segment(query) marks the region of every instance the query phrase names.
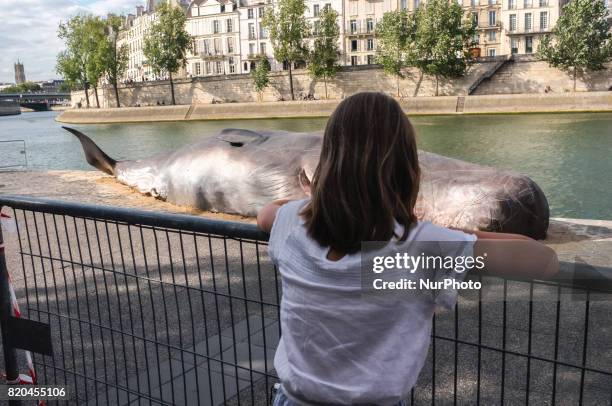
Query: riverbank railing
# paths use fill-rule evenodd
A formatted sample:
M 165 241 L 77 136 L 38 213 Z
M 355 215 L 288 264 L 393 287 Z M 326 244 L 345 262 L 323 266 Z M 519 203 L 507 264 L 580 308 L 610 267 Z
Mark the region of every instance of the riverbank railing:
M 14 196 L 0 196 L 3 216 L 2 238 L 5 249 L 0 254 L 0 320 L 2 324 L 3 365 L 8 379 L 27 372 L 23 349 L 32 350 L 37 384 L 66 386 L 73 404 L 118 405 L 266 405 L 271 397 L 271 389 L 278 380 L 273 367 L 273 356 L 280 337 L 279 305 L 282 292 L 279 275 L 267 256 L 267 236 L 253 225 L 209 220 L 202 217 L 87 205 Z M 608 270 L 577 263 L 564 264 L 564 269 L 554 281 L 519 281 L 483 277 L 484 289 L 461 297 L 454 311 L 435 315 L 428 360 L 408 400 L 408 404 L 612 404 L 612 286 Z M 10 288 L 21 311 L 17 319 Z

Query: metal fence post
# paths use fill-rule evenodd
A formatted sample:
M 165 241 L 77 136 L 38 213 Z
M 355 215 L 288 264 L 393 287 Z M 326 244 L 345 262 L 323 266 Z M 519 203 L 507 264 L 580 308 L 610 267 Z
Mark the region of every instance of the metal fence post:
M 9 319 L 12 315 L 12 307 L 10 294 L 8 270 L 6 265 L 5 250 L 1 224 L 0 227 L 0 324 L 5 367 L 6 378 L 7 382 L 18 380 L 19 374 L 17 356 L 17 352 L 15 348 L 7 344 L 11 341 L 8 338 L 9 333 L 8 328 Z M 21 405 L 20 401 L 12 400 L 8 405 L 15 406 Z M 1 212 L 2 207 L 0 207 Z

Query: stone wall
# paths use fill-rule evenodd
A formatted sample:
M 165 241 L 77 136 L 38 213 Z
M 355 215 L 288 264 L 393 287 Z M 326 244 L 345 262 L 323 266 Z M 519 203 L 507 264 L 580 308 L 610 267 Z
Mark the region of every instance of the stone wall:
M 558 69 L 549 67 L 547 63 L 533 58 L 523 57 L 517 60 L 512 60 L 503 65 L 492 78 L 483 82 L 474 93 L 478 95 L 493 94 L 545 93 L 549 86 L 548 92 L 559 93 L 571 92 L 573 88 L 573 79 L 571 75 Z M 577 91 L 608 91 L 612 86 L 612 63 L 608 63 L 605 70 L 585 74 L 577 76 Z
M 175 95 L 177 104 L 206 104 L 214 101 L 225 102 L 248 102 L 259 101 L 259 95 L 254 90 L 251 75 L 230 75 L 222 76 L 175 80 Z M 381 91 L 397 96 L 397 79 L 376 67 L 345 68 L 332 80 L 327 83 L 328 99 L 339 99 L 361 91 Z M 119 87 L 121 106 L 150 106 L 158 103 L 170 104 L 171 99 L 168 81 L 137 83 L 133 85 Z M 483 74 L 494 65 L 494 60 L 473 64 L 464 77 L 439 83 L 439 95 L 465 95 L 470 86 Z M 430 77 L 424 77 L 415 69 L 407 69 L 403 78 L 399 80 L 400 93 L 401 97 L 424 96 L 434 96 L 436 87 L 435 80 Z M 306 70 L 298 70 L 293 74 L 294 92 L 297 97 L 300 93 L 313 95 L 318 99 L 325 99 L 325 82 L 321 80 L 313 80 Z M 281 72 L 270 74 L 270 86 L 262 93 L 262 101 L 291 100 L 287 73 Z M 115 99 L 112 87 L 106 87 L 98 90 L 101 107 L 115 107 Z M 80 103 L 82 107 L 86 106 L 84 92 L 80 91 L 72 94 L 73 107 Z M 95 97 L 90 89 L 90 104 L 95 107 Z
M 11 115 L 17 115 L 21 113 L 20 105 L 17 102 L 0 100 L 0 116 Z

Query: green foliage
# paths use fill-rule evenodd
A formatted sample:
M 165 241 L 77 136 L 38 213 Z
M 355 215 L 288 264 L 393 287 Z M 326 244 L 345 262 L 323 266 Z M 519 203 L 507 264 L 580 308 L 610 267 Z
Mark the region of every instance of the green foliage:
M 304 0 L 279 0 L 276 4 L 276 10 L 271 7 L 267 9 L 262 20 L 262 24 L 268 31 L 274 52 L 275 60 L 287 62 L 289 66 L 289 79 L 292 99 L 294 99 L 291 65 L 295 62 L 305 60 L 308 53 L 305 39 L 309 34 L 310 30 L 310 26 L 304 15 L 306 8 Z
M 413 53 L 415 29 L 415 20 L 413 15 L 409 15 L 405 10 L 397 10 L 384 13 L 382 20 L 376 26 L 377 51 L 376 56 L 376 62 L 382 66 L 385 72 L 397 76 L 399 85 L 399 78 L 403 77 L 402 69 L 412 64 L 414 52 Z M 398 88 L 398 97 L 399 95 L 399 86 Z
M 469 50 L 472 45 L 475 28 L 473 23 L 469 18 L 465 17 L 461 6 L 456 3 L 445 0 L 430 0 L 415 12 L 416 28 L 414 42 L 414 65 L 425 74 L 435 76 L 436 80 L 436 96 L 438 92 L 438 81 L 440 77 L 446 78 L 462 76 L 466 72 L 470 55 Z
M 191 38 L 185 28 L 186 16 L 184 11 L 179 7 L 175 7 L 165 3 L 161 3 L 156 10 L 158 18 L 151 26 L 147 37 L 145 38 L 143 51 L 154 72 L 158 75 L 165 73 L 173 74 L 186 65 L 187 57 L 187 52 L 191 50 L 192 44 Z
M 11 86 L 5 88 L 0 92 L 5 93 L 21 93 L 38 92 L 42 91 L 41 86 L 35 83 L 31 82 L 25 82 L 20 84 Z
M 96 63 L 99 68 L 113 86 L 115 93 L 117 107 L 120 106 L 117 86 L 119 80 L 127 68 L 128 62 L 128 48 L 126 44 L 117 49 L 117 38 L 122 25 L 122 17 L 111 15 L 104 22 L 104 28 L 105 34 L 99 45 L 95 58 Z
M 325 82 L 325 96 L 327 99 L 327 79 L 336 75 L 339 69 L 338 61 L 340 54 L 338 43 L 340 30 L 337 21 L 338 17 L 338 13 L 330 7 L 324 7 L 319 17 L 319 24 L 313 44 L 313 47 L 309 55 L 309 63 L 308 68 L 310 73 L 313 78 L 319 78 L 323 77 Z
M 607 18 L 608 13 L 603 0 L 573 0 L 564 7 L 551 35 L 544 36 L 538 50 L 538 55 L 552 66 L 565 70 L 573 72 L 574 80 L 574 91 L 576 87 L 576 75 L 578 71 L 604 69 L 604 62 L 612 56 L 612 44 L 609 24 Z
M 105 72 L 104 62 L 101 58 L 103 52 L 104 44 L 106 40 L 105 23 L 100 17 L 93 16 L 86 19 L 84 25 L 84 35 L 82 38 L 84 48 L 88 54 L 86 65 L 86 73 L 89 84 L 96 88 L 101 78 L 104 76 Z
M 269 84 L 269 75 L 271 68 L 269 61 L 265 55 L 260 55 L 257 60 L 255 69 L 251 70 L 251 75 L 254 85 L 256 91 L 261 94 Z
M 73 87 L 80 87 L 87 90 L 89 84 L 88 71 L 88 67 L 91 63 L 90 60 L 93 56 L 94 52 L 91 41 L 85 40 L 90 36 L 87 32 L 90 27 L 88 21 L 94 17 L 87 15 L 77 15 L 64 22 L 60 22 L 58 30 L 58 37 L 64 40 L 66 49 L 58 54 L 57 59 L 56 71 Z M 86 92 L 87 105 L 89 106 L 89 99 Z

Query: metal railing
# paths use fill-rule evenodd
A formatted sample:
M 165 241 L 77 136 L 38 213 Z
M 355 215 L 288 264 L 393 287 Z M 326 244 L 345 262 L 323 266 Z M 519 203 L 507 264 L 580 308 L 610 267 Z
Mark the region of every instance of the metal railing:
M 272 385 L 278 380 L 273 367 L 273 355 L 280 336 L 279 309 L 281 287 L 279 275 L 267 257 L 267 236 L 251 224 L 214 221 L 194 216 L 87 205 L 15 196 L 0 196 L 3 213 L 12 217 L 14 224 L 3 228 L 5 255 L 0 252 L 0 272 L 6 263 L 24 319 L 48 326 L 53 355 L 33 354 L 39 384 L 68 386 L 75 404 L 234 405 L 264 405 L 269 401 Z M 462 298 L 453 312 L 435 315 L 429 358 L 409 399 L 412 404 L 556 404 L 612 404 L 612 308 L 609 270 L 566 264 L 575 269 L 565 269 L 556 281 L 519 281 L 484 278 L 486 289 Z M 4 359 L 9 375 L 15 373 L 15 364 L 23 368 L 23 359 L 20 341 L 5 338 L 7 317 L 2 319 Z M 7 316 L 6 275 L 0 279 L 2 314 Z

